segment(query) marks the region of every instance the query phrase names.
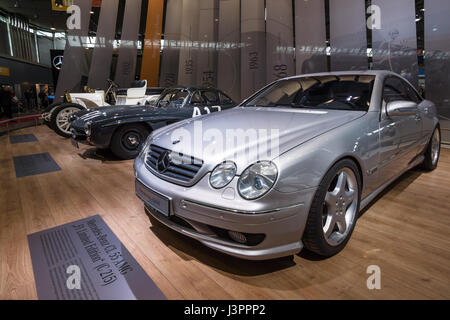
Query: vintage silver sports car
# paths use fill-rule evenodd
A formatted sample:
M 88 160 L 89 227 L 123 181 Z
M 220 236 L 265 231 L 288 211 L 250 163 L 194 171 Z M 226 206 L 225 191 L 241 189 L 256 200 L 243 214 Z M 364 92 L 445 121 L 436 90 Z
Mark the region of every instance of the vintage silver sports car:
M 341 251 L 349 240 L 360 212 L 366 206 L 384 189 L 407 170 L 420 165 L 426 170 L 433 170 L 437 165 L 440 152 L 440 128 L 434 104 L 422 98 L 409 82 L 394 73 L 386 71 L 365 71 L 311 74 L 282 79 L 267 86 L 233 109 L 188 120 L 154 131 L 135 162 L 136 192 L 149 214 L 172 229 L 195 239 L 212 248 L 234 256 L 249 259 L 267 259 L 296 254 L 304 247 L 323 256 L 331 256 Z M 278 131 L 275 145 L 268 134 L 242 138 L 250 129 Z M 220 142 L 219 138 L 235 131 L 241 143 L 231 147 L 230 141 Z M 269 150 L 246 153 L 260 145 L 267 145 Z M 188 148 L 201 141 L 200 147 Z

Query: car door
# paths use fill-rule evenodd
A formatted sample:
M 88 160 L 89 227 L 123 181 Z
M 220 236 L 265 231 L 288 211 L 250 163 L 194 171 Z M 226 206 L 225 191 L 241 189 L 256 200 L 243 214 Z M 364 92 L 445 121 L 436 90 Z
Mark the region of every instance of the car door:
M 394 76 L 392 76 L 385 79 L 384 83 L 381 113 L 380 118 L 379 135 L 380 139 L 379 162 L 378 166 L 380 183 L 381 184 L 394 177 L 408 166 L 409 162 L 418 154 L 418 148 L 422 127 L 420 113 L 417 107 L 417 114 L 406 116 L 389 116 L 386 111 L 387 104 L 394 101 L 412 101 L 407 89 L 403 80 Z

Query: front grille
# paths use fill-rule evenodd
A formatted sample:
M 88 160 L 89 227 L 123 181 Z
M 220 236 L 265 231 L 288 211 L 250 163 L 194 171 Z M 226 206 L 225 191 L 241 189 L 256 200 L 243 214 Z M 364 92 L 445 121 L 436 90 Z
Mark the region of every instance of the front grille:
M 203 165 L 203 161 L 190 156 L 184 155 L 180 153 L 175 152 L 171 153 L 171 157 L 172 161 L 170 161 L 164 171 L 160 171 L 157 164 L 159 159 L 164 152 L 170 152 L 169 150 L 159 147 L 155 145 L 151 145 L 148 153 L 146 159 L 146 164 L 157 172 L 167 177 L 186 182 L 192 181 Z

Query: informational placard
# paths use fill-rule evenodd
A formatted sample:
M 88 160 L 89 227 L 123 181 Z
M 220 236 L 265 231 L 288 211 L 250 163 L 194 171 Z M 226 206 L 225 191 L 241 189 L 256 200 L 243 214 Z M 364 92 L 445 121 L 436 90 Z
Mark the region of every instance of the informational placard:
M 409 80 L 414 86 L 418 87 L 418 70 L 416 25 L 415 0 L 372 0 L 372 5 L 379 6 L 372 13 L 376 23 L 372 25 L 372 39 L 373 69 L 385 70 L 389 70 L 400 74 Z M 378 17 L 380 24 L 376 25 Z
M 295 30 L 296 52 L 296 74 L 301 74 L 321 72 L 326 72 L 328 69 L 327 65 L 326 46 L 326 32 L 325 1 L 313 1 L 295 0 Z
M 198 35 L 199 43 L 197 55 L 198 66 L 196 74 L 197 79 L 195 84 L 207 87 L 217 87 L 217 52 L 216 47 L 217 43 L 218 21 L 218 0 L 201 0 L 199 4 L 199 30 Z
M 267 16 L 266 21 L 266 57 L 267 61 L 266 66 L 266 81 L 269 83 L 284 77 L 294 75 L 295 73 L 294 54 L 293 11 L 292 0 L 266 0 L 266 12 Z
M 179 62 L 178 80 L 178 84 L 186 86 L 193 85 L 196 83 L 196 75 L 198 68 L 198 50 L 199 44 L 198 40 L 199 22 L 199 0 L 182 0 L 183 5 L 182 6 L 181 30 L 180 35 L 181 42 Z
M 171 87 L 178 84 L 179 54 L 179 50 L 181 46 L 180 36 L 181 28 L 182 0 L 167 0 L 166 15 L 164 34 L 164 44 L 162 56 L 160 78 L 160 86 L 165 87 Z
M 431 100 L 436 104 L 441 121 L 441 129 L 448 129 L 443 132 L 443 140 L 450 143 L 450 43 L 450 2 L 447 0 L 433 0 L 431 1 L 425 1 L 425 75 L 426 82 L 425 91 L 426 98 Z
M 0 66 L 0 76 L 2 76 L 9 77 L 10 75 L 10 71 L 9 67 Z
M 161 300 L 166 299 L 164 295 L 102 219 L 99 215 L 90 217 L 29 235 L 28 239 L 38 298 L 42 300 L 133 300 L 137 299 L 154 300 Z
M 73 0 L 75 5 L 76 5 L 80 8 L 79 15 L 79 28 L 68 29 L 67 38 L 64 54 L 64 59 L 58 80 L 54 102 L 62 102 L 65 91 L 74 92 L 81 92 L 81 78 L 86 65 L 86 48 L 89 25 L 92 0 Z
M 52 10 L 57 11 L 66 11 L 68 7 L 70 7 L 75 2 L 72 0 L 51 0 L 52 6 Z
M 367 29 L 365 0 L 332 0 L 330 3 L 330 33 L 331 55 L 331 71 L 356 70 L 368 70 L 367 44 L 366 27 Z
M 240 0 L 219 0 L 219 20 L 218 43 L 218 88 L 226 92 L 232 98 L 236 101 L 241 100 L 240 75 L 240 37 Z
M 129 87 L 135 79 L 137 54 L 137 45 L 140 22 L 142 0 L 127 0 L 125 6 L 124 19 L 123 19 L 121 39 L 120 46 L 118 52 L 118 58 L 115 78 L 115 82 L 122 87 Z
M 110 77 L 113 48 L 113 43 L 115 39 L 116 20 L 117 20 L 119 0 L 110 0 L 102 2 L 96 36 L 96 40 L 89 72 L 88 87 L 95 89 L 106 89 L 107 85 L 106 79 Z
M 241 95 L 243 99 L 248 97 L 266 85 L 266 56 L 265 21 L 265 0 L 246 0 L 241 2 L 241 41 L 243 46 L 241 50 Z

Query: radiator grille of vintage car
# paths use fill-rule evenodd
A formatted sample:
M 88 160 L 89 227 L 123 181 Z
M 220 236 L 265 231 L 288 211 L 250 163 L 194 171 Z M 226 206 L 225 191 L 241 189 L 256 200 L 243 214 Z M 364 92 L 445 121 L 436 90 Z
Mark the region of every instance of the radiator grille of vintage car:
M 203 165 L 203 161 L 190 156 L 168 150 L 155 145 L 151 145 L 146 158 L 146 164 L 155 171 L 164 176 L 184 182 L 191 182 L 199 171 Z

